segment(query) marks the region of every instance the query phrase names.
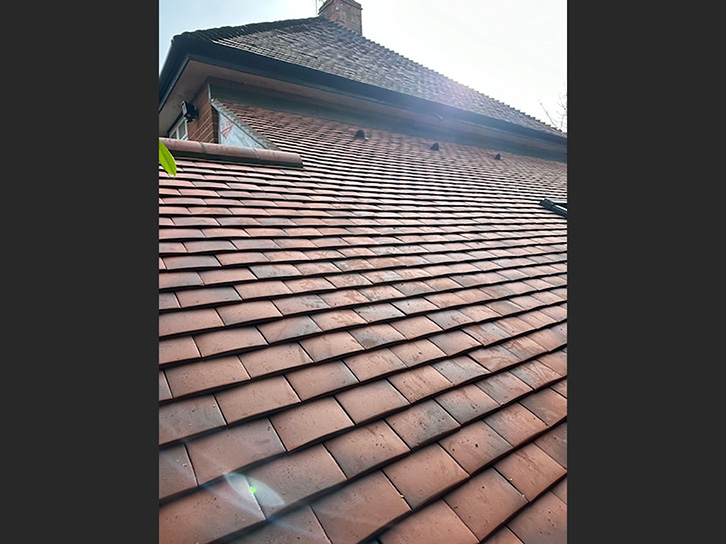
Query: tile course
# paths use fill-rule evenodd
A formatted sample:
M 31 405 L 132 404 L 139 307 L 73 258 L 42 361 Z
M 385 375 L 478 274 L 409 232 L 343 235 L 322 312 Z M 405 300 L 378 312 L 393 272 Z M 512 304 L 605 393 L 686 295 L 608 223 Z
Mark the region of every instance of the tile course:
M 302 154 L 303 169 L 217 162 L 180 157 L 175 179 L 160 171 L 160 291 L 160 521 L 168 541 L 208 542 L 234 534 L 234 542 L 299 541 L 283 527 L 305 527 L 303 540 L 314 533 L 332 542 L 426 542 L 424 534 L 469 541 L 525 539 L 547 508 L 558 513 L 550 534 L 562 535 L 566 493 L 566 414 L 567 270 L 566 221 L 536 205 L 543 191 L 554 197 L 565 196 L 565 165 L 512 154 L 496 164 L 486 159 L 486 150 L 447 142 L 434 157 L 420 138 L 376 130 L 366 131 L 378 152 L 352 147 L 341 123 L 228 103 L 236 116 L 284 150 Z M 528 462 L 514 462 L 530 450 L 539 452 Z M 524 173 L 535 171 L 539 178 L 526 180 Z M 297 138 L 315 130 L 319 138 Z M 435 470 L 435 458 L 446 468 Z

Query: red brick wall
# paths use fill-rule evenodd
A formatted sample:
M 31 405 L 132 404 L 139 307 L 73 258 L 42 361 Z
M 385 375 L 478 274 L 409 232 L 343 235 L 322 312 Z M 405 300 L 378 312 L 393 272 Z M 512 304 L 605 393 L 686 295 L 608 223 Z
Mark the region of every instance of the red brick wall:
M 199 141 L 209 143 L 218 143 L 218 138 L 217 129 L 218 125 L 217 112 L 210 104 L 208 98 L 208 88 L 205 83 L 192 101 L 199 114 L 197 119 L 187 123 L 188 140 Z

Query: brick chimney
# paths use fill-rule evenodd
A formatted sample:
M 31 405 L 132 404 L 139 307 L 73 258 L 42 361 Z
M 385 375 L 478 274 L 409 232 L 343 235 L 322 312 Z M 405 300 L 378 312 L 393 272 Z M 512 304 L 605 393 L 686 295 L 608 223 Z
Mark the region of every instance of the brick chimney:
M 362 23 L 361 18 L 362 6 L 354 0 L 328 0 L 320 7 L 319 14 L 334 22 L 338 23 L 347 28 L 362 35 Z

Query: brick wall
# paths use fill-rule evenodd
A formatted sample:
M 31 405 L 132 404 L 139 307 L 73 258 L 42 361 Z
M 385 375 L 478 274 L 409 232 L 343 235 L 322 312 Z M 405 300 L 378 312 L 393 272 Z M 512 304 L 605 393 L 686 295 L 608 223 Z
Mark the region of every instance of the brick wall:
M 199 117 L 191 122 L 187 122 L 188 140 L 199 141 L 209 143 L 218 143 L 218 133 L 217 135 L 218 119 L 217 112 L 211 105 L 208 98 L 208 86 L 204 84 L 192 101 L 199 113 Z

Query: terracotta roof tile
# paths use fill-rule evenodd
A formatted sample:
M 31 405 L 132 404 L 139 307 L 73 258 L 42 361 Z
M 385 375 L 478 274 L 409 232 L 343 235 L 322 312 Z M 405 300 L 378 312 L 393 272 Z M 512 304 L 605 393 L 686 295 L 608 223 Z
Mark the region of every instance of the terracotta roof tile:
M 355 308 L 354 311 L 365 320 L 368 322 L 372 322 L 405 316 L 403 313 L 392 305 L 387 303 L 381 303 L 383 304 L 378 304 Z
M 290 342 L 252 351 L 247 353 L 241 354 L 239 358 L 249 375 L 255 378 L 261 376 L 285 370 L 301 367 L 311 362 L 311 358 L 298 342 Z
M 567 375 L 567 354 L 562 351 L 558 351 L 550 353 L 538 357 L 538 361 L 550 368 L 560 375 L 563 376 Z
M 506 456 L 494 465 L 495 469 L 519 490 L 528 500 L 532 501 L 566 473 L 565 469 L 534 444 L 530 443 Z
M 541 345 L 548 351 L 552 351 L 566 344 L 566 335 L 557 334 L 552 328 L 545 328 L 532 333 L 527 337 L 531 340 Z
M 353 482 L 335 492 L 312 503 L 312 507 L 330 540 L 335 544 L 347 542 L 359 542 L 364 541 L 410 511 L 406 503 L 395 488 L 382 472 L 378 471 Z
M 486 544 L 524 544 L 507 526 L 503 526 L 496 532 L 486 539 Z
M 530 395 L 526 398 L 521 400 L 520 403 L 533 413 L 540 419 L 550 426 L 560 422 L 567 416 L 567 399 L 550 388 L 547 388 Z
M 159 544 L 185 544 L 206 543 L 238 531 L 253 527 L 264 521 L 264 516 L 254 497 L 244 476 L 236 474 L 232 475 L 210 487 L 202 488 L 197 492 L 161 506 L 159 517 Z
M 159 315 L 159 337 L 199 331 L 210 328 L 216 328 L 225 325 L 215 309 L 202 309 L 200 310 L 191 310 L 165 313 Z
M 535 440 L 534 443 L 557 462 L 566 469 L 567 467 L 567 423 L 564 422 L 552 428 L 552 429 Z
M 367 383 L 346 391 L 337 394 L 336 398 L 352 420 L 358 425 L 377 417 L 381 417 L 390 412 L 406 406 L 409 404 L 405 397 L 385 379 L 382 379 Z
M 558 483 L 550 489 L 551 494 L 552 493 L 564 503 L 567 504 L 567 478 L 565 477 Z
M 274 304 L 282 314 L 286 316 L 294 314 L 305 313 L 317 310 L 323 310 L 331 308 L 319 295 L 300 295 L 292 297 L 288 297 L 275 300 Z
M 526 335 L 515 338 L 511 338 L 502 342 L 498 345 L 513 354 L 521 361 L 541 355 L 547 351 L 539 344 L 530 339 Z
M 490 322 L 482 324 L 471 325 L 464 328 L 463 331 L 478 342 L 478 346 L 487 346 L 500 340 L 508 338 L 513 334 L 498 326 L 499 321 L 496 322 Z
M 392 302 L 393 305 L 407 315 L 417 314 L 427 312 L 434 311 L 439 308 L 423 297 L 418 297 L 416 298 L 411 298 Z
M 527 502 L 526 498 L 503 477 L 493 469 L 488 469 L 473 477 L 456 490 L 445 496 L 445 501 L 475 535 L 478 539 L 483 539 L 489 535 Z
M 281 316 L 282 315 L 271 301 L 256 301 L 254 302 L 241 302 L 243 303 L 220 306 L 216 309 L 216 313 L 220 316 L 225 325 L 235 325 L 249 323 Z
M 463 427 L 456 432 L 443 438 L 439 442 L 456 461 L 471 475 L 512 449 L 510 444 L 483 421 L 477 421 Z
M 369 351 L 344 358 L 344 362 L 349 369 L 353 372 L 357 379 L 361 382 L 386 375 L 399 370 L 405 369 L 406 365 L 390 349 L 384 348 L 373 351 Z
M 555 320 L 540 310 L 536 310 L 536 311 L 524 313 L 516 317 L 523 321 L 529 324 L 533 328 L 541 328 L 551 324 L 555 322 Z
M 262 281 L 235 285 L 234 288 L 239 295 L 244 300 L 254 299 L 262 297 L 266 298 L 272 296 L 284 294 L 291 294 L 290 289 L 282 281 L 274 280 Z
M 418 447 L 436 439 L 460 427 L 454 418 L 443 408 L 433 400 L 428 400 L 385 418 L 388 423 L 410 448 Z
M 175 291 L 180 304 L 183 308 L 222 303 L 242 300 L 236 290 L 232 287 L 207 287 L 203 288 Z
M 429 397 L 441 391 L 452 387 L 452 383 L 439 372 L 432 367 L 427 365 L 423 365 L 416 368 L 395 374 L 389 377 L 388 380 L 396 389 L 404 395 L 409 402 L 413 403 L 421 399 Z
M 427 315 L 427 317 L 443 329 L 447 329 L 464 325 L 477 321 L 478 320 L 457 310 L 444 310 Z
M 194 471 L 185 447 L 182 443 L 159 451 L 159 498 L 164 499 L 181 492 L 193 489 L 197 486 L 197 482 Z
M 165 373 L 161 370 L 159 373 L 159 401 L 169 400 L 172 396 Z
M 303 501 L 308 502 L 321 492 L 346 481 L 345 476 L 334 459 L 324 446 L 318 445 L 269 462 L 246 472 L 250 484 L 256 488 L 255 497 L 266 517 L 270 517 Z
M 159 310 L 166 310 L 180 308 L 180 305 L 174 293 L 170 293 L 159 293 Z
M 339 390 L 358 383 L 356 377 L 344 363 L 338 361 L 334 362 L 315 365 L 287 373 L 286 376 L 288 380 L 302 400 L 306 400 L 331 392 Z
M 551 306 L 543 309 L 542 308 L 542 312 L 547 314 L 549 316 L 558 321 L 566 318 L 567 314 L 566 309 L 561 306 Z
M 318 538 L 335 543 L 376 539 L 380 542 L 479 541 L 482 534 L 503 539 L 517 538 L 506 526 L 527 510 L 524 497 L 491 466 L 514 464 L 514 452 L 535 446 L 566 472 L 567 221 L 537 206 L 542 193 L 565 198 L 566 164 L 513 154 L 494 162 L 486 149 L 447 142 L 433 157 L 424 138 L 368 129 L 365 147 L 354 140 L 347 124 L 224 102 L 231 114 L 281 149 L 300 154 L 304 167 L 268 167 L 180 157 L 176 178 L 160 174 L 162 265 L 187 269 L 160 271 L 160 468 L 160 490 L 163 539 L 183 541 L 182 533 L 202 542 L 284 542 Z M 216 491 L 238 481 L 253 500 L 250 515 L 212 504 Z M 173 527 L 169 512 L 185 518 Z M 482 489 L 478 477 L 494 479 Z M 566 497 L 566 486 L 551 487 Z M 457 505 L 447 500 L 461 492 Z
M 467 385 L 437 396 L 436 401 L 451 415 L 460 423 L 463 424 L 480 417 L 498 408 L 499 404 L 475 385 Z
M 431 336 L 427 338 L 447 355 L 452 356 L 474 348 L 481 347 L 480 343 L 469 335 L 461 331 L 452 331 Z
M 437 332 L 439 332 L 443 329 L 426 316 L 418 316 L 400 320 L 391 323 L 389 324 L 408 340 L 412 340 L 417 338 Z
M 382 544 L 439 544 L 445 542 L 461 544 L 475 544 L 479 541 L 454 512 L 443 500 L 439 500 L 414 513 L 384 533 L 379 538 Z
M 458 357 L 443 360 L 439 362 L 432 364 L 432 367 L 447 378 L 452 384 L 457 385 L 479 378 L 489 373 L 488 370 L 469 357 L 465 355 Z
M 544 495 L 524 510 L 508 523 L 508 527 L 515 533 L 524 544 L 560 544 L 567 541 L 567 506 L 552 493 L 545 493 Z
M 165 369 L 166 376 L 174 396 L 178 397 L 248 380 L 250 376 L 241 363 L 238 357 L 233 355 L 204 361 L 176 366 Z
M 547 425 L 525 408 L 520 403 L 514 403 L 486 417 L 483 421 L 487 424 L 511 444 L 516 447 L 529 440 L 535 435 L 544 431 L 547 429 Z
M 310 316 L 320 329 L 324 331 L 347 328 L 358 325 L 363 325 L 367 323 L 359 314 L 349 309 L 343 310 L 334 310 L 315 314 Z
M 551 388 L 558 393 L 567 398 L 567 379 L 566 379 L 552 385 Z
M 371 325 L 354 329 L 350 333 L 364 349 L 369 349 L 405 340 L 405 337 L 394 328 L 387 324 L 380 324 L 378 325 Z
M 322 330 L 311 317 L 302 315 L 303 316 L 289 317 L 261 324 L 257 328 L 263 335 L 268 343 L 275 343 L 295 338 L 299 338 L 322 332 Z
M 199 357 L 200 353 L 194 340 L 190 337 L 174 338 L 159 340 L 159 362 L 162 366 L 168 363 L 178 362 L 191 360 Z
M 320 298 L 324 300 L 329 307 L 333 308 L 350 306 L 369 303 L 369 300 L 358 291 L 354 289 L 341 289 L 331 293 L 324 293 L 320 295 Z
M 287 449 L 294 450 L 312 441 L 324 438 L 341 430 L 355 425 L 334 398 L 328 397 L 306 403 L 296 407 L 290 408 L 269 417 Z
M 437 360 L 446 357 L 446 354 L 427 338 L 421 340 L 413 341 L 391 347 L 390 350 L 406 365 L 410 367 L 416 366 L 423 362 Z
M 312 510 L 308 505 L 276 518 L 276 523 L 270 523 L 239 538 L 231 541 L 232 544 L 326 544 L 330 542 Z
M 545 385 L 549 384 L 561 378 L 561 376 L 547 366 L 535 359 L 517 366 L 511 369 L 511 373 L 513 374 L 534 389 L 538 389 Z
M 187 446 L 198 481 L 202 484 L 228 473 L 248 466 L 258 461 L 272 457 L 285 451 L 284 447 L 269 420 L 264 418 L 252 422 L 234 426 L 187 442 Z
M 159 411 L 159 444 L 164 444 L 224 425 L 225 421 L 215 399 L 212 395 L 207 395 L 190 399 L 177 401 L 173 403 L 160 406 Z
M 257 329 L 253 327 L 241 327 L 239 328 L 230 328 L 218 331 L 203 333 L 194 336 L 194 340 L 202 356 L 218 355 L 241 351 L 250 348 L 258 347 L 267 345 L 266 341 Z
M 488 377 L 476 383 L 477 386 L 500 404 L 505 404 L 526 394 L 532 391 L 532 387 L 521 380 L 510 371 L 504 371 Z
M 332 332 L 302 340 L 300 343 L 310 356 L 314 362 L 324 361 L 363 351 L 364 349 L 349 332 Z
M 215 394 L 227 423 L 231 423 L 278 410 L 299 403 L 300 399 L 284 377 L 278 376 L 241 385 Z
M 432 444 L 416 451 L 402 459 L 386 466 L 382 470 L 402 495 L 411 508 L 417 508 L 434 497 L 438 497 L 450 489 L 468 478 L 468 475 L 444 449 L 437 444 Z
M 352 430 L 325 442 L 326 447 L 349 479 L 363 473 L 387 463 L 406 454 L 410 451 L 405 444 L 388 425 L 385 421 L 378 421 Z
M 360 293 L 372 302 L 376 302 L 391 299 L 400 299 L 404 297 L 404 295 L 391 286 L 381 285 L 375 285 L 370 287 L 366 287 L 359 289 Z

